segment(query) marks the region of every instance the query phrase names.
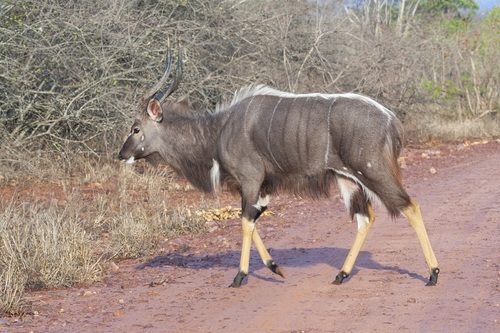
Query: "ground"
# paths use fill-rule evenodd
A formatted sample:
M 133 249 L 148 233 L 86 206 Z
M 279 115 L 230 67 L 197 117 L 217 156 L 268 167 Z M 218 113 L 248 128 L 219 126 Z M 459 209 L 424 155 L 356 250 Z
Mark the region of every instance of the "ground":
M 165 255 L 118 262 L 101 282 L 77 288 L 34 292 L 28 295 L 33 305 L 33 314 L 18 318 L 2 319 L 1 332 L 294 332 L 500 332 L 500 241 L 500 143 L 496 140 L 487 141 L 405 149 L 401 160 L 405 186 L 412 197 L 420 203 L 428 232 L 441 269 L 437 287 L 425 287 L 429 274 L 416 234 L 403 217 L 392 221 L 382 207 L 376 209 L 377 221 L 364 246 L 351 276 L 338 286 L 331 284 L 340 268 L 356 233 L 356 224 L 350 221 L 336 191 L 330 198 L 315 201 L 281 194 L 271 198 L 270 210 L 276 214 L 261 218 L 258 223 L 264 241 L 275 261 L 287 271 L 286 279 L 282 279 L 263 266 L 255 249 L 251 255 L 250 274 L 240 289 L 228 288 L 238 268 L 241 241 L 240 224 L 237 220 L 214 226 L 210 233 L 196 237 L 184 237 L 164 241 Z M 240 198 L 224 194 L 220 200 L 237 207 Z

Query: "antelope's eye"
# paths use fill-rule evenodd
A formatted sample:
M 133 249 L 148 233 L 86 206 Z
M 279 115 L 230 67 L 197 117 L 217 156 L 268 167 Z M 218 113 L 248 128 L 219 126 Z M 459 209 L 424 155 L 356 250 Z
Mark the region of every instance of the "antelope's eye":
M 136 134 L 140 132 L 140 128 L 139 127 L 135 127 L 134 129 L 133 127 L 133 133 Z

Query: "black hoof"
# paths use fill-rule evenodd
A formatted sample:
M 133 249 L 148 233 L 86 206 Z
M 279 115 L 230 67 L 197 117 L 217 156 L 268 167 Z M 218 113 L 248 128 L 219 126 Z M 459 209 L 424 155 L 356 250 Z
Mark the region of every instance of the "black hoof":
M 332 284 L 338 285 L 342 284 L 343 280 L 349 276 L 348 274 L 343 271 L 341 271 L 336 277 Z
M 266 267 L 267 267 L 274 273 L 281 276 L 283 278 L 285 278 L 285 274 L 284 270 L 277 265 L 274 261 L 270 260 L 266 262 Z
M 437 283 L 438 279 L 438 275 L 440 272 L 439 268 L 435 268 L 434 270 L 433 268 L 428 284 L 427 282 L 426 286 L 435 286 Z
M 246 276 L 248 274 L 246 274 L 242 272 L 238 272 L 238 273 L 234 279 L 232 283 L 229 287 L 234 288 L 238 288 L 240 287 L 243 280 Z

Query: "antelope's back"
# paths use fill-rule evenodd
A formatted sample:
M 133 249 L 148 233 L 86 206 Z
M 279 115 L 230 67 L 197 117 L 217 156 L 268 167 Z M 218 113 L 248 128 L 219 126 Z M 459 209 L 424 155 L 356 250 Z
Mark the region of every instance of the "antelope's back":
M 268 170 L 273 170 L 277 173 L 314 175 L 328 168 L 341 168 L 347 165 L 355 168 L 358 163 L 366 163 L 367 159 L 374 159 L 386 149 L 392 149 L 394 141 L 400 141 L 400 123 L 393 113 L 373 101 L 358 95 L 304 95 L 290 96 L 257 95 L 245 99 L 230 107 L 231 114 L 222 129 L 219 138 L 218 150 L 222 159 L 238 156 L 242 159 L 248 159 L 247 163 L 254 163 L 260 160 Z

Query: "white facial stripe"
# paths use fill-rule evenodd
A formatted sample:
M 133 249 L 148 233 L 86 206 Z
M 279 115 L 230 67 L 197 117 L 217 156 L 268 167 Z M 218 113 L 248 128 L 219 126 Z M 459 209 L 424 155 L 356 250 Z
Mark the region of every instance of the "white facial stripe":
M 145 147 L 143 147 L 142 146 L 141 151 L 144 151 L 145 149 Z
M 136 161 L 135 160 L 134 156 L 133 156 L 129 158 L 124 162 L 128 164 L 132 164 Z
M 143 135 L 142 134 L 141 141 L 141 142 L 145 140 L 145 136 Z

